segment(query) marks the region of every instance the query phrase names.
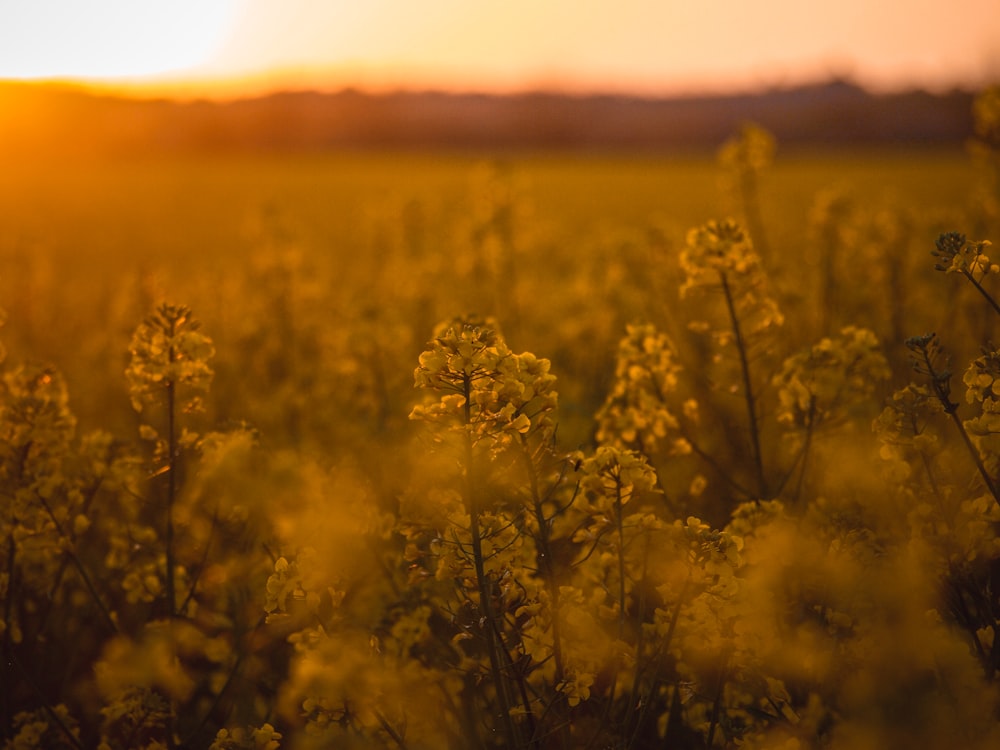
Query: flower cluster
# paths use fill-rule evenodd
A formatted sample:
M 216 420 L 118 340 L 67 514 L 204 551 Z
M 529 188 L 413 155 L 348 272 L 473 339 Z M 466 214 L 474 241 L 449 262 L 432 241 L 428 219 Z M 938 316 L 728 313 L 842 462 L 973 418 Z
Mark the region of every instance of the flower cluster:
M 965 420 L 964 424 L 990 468 L 995 473 L 1000 457 L 1000 351 L 987 350 L 972 362 L 964 374 L 963 381 L 966 387 L 966 402 L 978 407 L 978 414 L 970 419 Z
M 988 241 L 968 242 L 965 235 L 955 232 L 949 232 L 939 236 L 935 243 L 936 247 L 931 254 L 940 259 L 935 265 L 935 269 L 949 273 L 958 273 L 978 283 L 989 274 L 1000 274 L 1000 266 L 992 262 L 986 251 L 992 244 Z
M 619 344 L 615 368 L 615 378 L 603 405 L 596 415 L 597 425 L 596 439 L 600 445 L 617 445 L 639 450 L 653 456 L 665 443 L 672 453 L 682 454 L 690 451 L 690 447 L 681 435 L 678 417 L 672 412 L 667 399 L 677 391 L 680 367 L 668 338 L 651 324 L 627 326 L 626 334 Z M 685 412 L 693 414 L 697 408 L 693 401 L 685 407 Z
M 779 403 L 777 419 L 793 429 L 810 429 L 821 423 L 828 423 L 846 414 L 847 410 L 871 396 L 878 384 L 887 380 L 891 373 L 876 336 L 866 328 L 846 327 L 835 337 L 823 339 L 812 347 L 785 360 L 779 373 L 771 381 L 778 391 Z
M 682 299 L 688 297 L 695 290 L 722 290 L 726 303 L 726 318 L 739 320 L 743 336 L 748 339 L 783 325 L 784 319 L 776 301 L 767 294 L 765 279 L 760 259 L 753 248 L 750 237 L 741 225 L 731 220 L 713 221 L 689 231 L 686 245 L 680 254 L 680 266 L 686 277 L 680 289 Z M 732 342 L 734 337 L 732 326 L 728 324 L 713 333 L 720 344 Z M 711 329 L 711 325 L 702 324 L 701 327 Z
M 688 232 L 686 245 L 680 256 L 681 267 L 687 277 L 681 288 L 681 297 L 685 297 L 693 288 L 705 286 L 715 287 L 720 283 L 720 276 L 745 275 L 757 270 L 760 263 L 759 257 L 754 253 L 750 238 L 739 224 L 731 220 L 713 220 Z
M 195 393 L 183 406 L 185 411 L 196 411 L 203 408 L 199 394 L 208 390 L 214 373 L 208 361 L 214 356 L 214 347 L 210 338 L 200 331 L 200 323 L 192 317 L 190 309 L 184 306 L 164 304 L 135 331 L 130 348 L 131 360 L 126 372 L 133 406 L 138 412 L 152 403 L 162 403 L 167 392 L 175 388 L 187 388 Z
M 931 458 L 942 450 L 943 437 L 933 417 L 942 413 L 943 408 L 939 399 L 934 396 L 926 386 L 911 384 L 894 393 L 873 424 L 873 430 L 881 444 L 880 456 L 890 467 L 890 476 L 896 483 L 910 477 L 915 466 L 928 466 Z
M 553 428 L 552 413 L 556 406 L 555 377 L 549 373 L 549 361 L 527 353 L 518 355 L 511 352 L 502 336 L 489 321 L 468 319 L 455 321 L 442 325 L 426 351 L 422 353 L 414 375 L 416 387 L 444 393 L 439 398 L 413 408 L 409 418 L 442 425 L 450 430 L 468 431 L 477 443 L 486 439 L 496 451 L 510 444 L 514 435 L 523 435 L 535 431 L 550 434 Z
M 634 451 L 602 446 L 597 449 L 594 454 L 582 459 L 577 470 L 581 487 L 584 491 L 593 512 L 603 514 L 611 512 L 617 507 L 624 506 L 636 496 L 653 491 L 657 485 L 656 473 L 643 455 Z

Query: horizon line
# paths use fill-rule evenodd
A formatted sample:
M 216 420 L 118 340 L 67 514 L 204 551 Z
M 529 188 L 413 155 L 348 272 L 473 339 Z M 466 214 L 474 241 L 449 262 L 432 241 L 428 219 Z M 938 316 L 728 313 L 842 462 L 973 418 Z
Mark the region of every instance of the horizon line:
M 552 81 L 501 86 L 487 84 L 479 86 L 447 84 L 431 82 L 324 80 L 317 76 L 297 80 L 293 77 L 272 73 L 248 76 L 201 78 L 178 78 L 153 82 L 124 79 L 99 80 L 66 76 L 36 77 L 0 77 L 0 85 L 5 85 L 71 90 L 98 96 L 108 96 L 140 101 L 166 100 L 179 102 L 212 101 L 223 103 L 267 98 L 274 95 L 313 93 L 331 95 L 348 92 L 356 92 L 370 96 L 437 94 L 459 96 L 515 97 L 533 95 L 563 96 L 569 98 L 587 98 L 610 97 L 655 100 L 718 98 L 740 97 L 842 84 L 854 87 L 874 96 L 922 92 L 937 95 L 952 93 L 974 93 L 992 84 L 954 81 L 947 85 L 928 86 L 925 82 L 914 81 L 892 86 L 873 85 L 856 75 L 832 71 L 827 74 L 792 80 L 786 78 L 752 83 L 683 85 L 655 90 L 648 86 L 584 84 Z

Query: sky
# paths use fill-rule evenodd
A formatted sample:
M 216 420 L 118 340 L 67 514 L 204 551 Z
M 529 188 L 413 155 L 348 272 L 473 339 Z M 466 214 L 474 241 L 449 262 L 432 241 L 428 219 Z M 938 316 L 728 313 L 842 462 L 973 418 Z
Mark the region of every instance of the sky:
M 551 89 L 659 94 L 741 90 L 814 81 L 834 76 L 848 77 L 875 89 L 977 87 L 1000 80 L 1000 2 L 994 0 L 855 0 L 820 3 L 795 0 L 29 0 L 0 0 L 0 78 L 54 79 L 166 89 L 247 91 L 291 87 L 427 88 L 496 91 Z

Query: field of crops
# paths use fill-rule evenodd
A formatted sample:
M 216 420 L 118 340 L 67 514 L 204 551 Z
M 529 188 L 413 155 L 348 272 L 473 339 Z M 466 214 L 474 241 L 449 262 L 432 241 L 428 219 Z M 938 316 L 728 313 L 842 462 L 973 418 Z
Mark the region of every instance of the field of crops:
M 987 240 L 1000 238 L 1000 91 L 980 97 L 974 146 L 967 150 L 787 153 L 762 130 L 747 126 L 714 155 L 337 153 L 95 161 L 0 172 L 0 306 L 5 311 L 0 418 L 0 736 L 4 748 L 642 748 L 994 748 L 1000 743 L 1000 352 L 995 351 L 1000 273 Z

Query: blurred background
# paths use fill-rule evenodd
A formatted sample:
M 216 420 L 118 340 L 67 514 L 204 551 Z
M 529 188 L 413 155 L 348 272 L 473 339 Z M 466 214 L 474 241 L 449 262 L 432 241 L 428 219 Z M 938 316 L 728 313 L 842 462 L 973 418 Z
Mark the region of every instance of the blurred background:
M 31 150 L 53 153 L 201 148 L 294 148 L 403 145 L 675 148 L 715 144 L 742 120 L 753 119 L 772 129 L 783 142 L 904 141 L 955 141 L 968 131 L 969 95 L 1000 74 L 1000 14 L 991 0 L 845 2 L 806 5 L 789 0 L 681 2 L 677 0 L 464 2 L 460 0 L 342 2 L 310 0 L 224 0 L 177 2 L 110 0 L 80 4 L 51 0 L 29 3 L 0 1 L 0 104 L 4 109 L 0 138 L 9 156 Z
M 388 0 L 375 0 L 362 4 L 340 0 L 289 0 L 280 4 L 262 0 L 159 1 L 96 0 L 85 5 L 51 0 L 30 3 L 0 2 L 0 77 L 110 82 L 148 88 L 226 91 L 230 94 L 307 86 L 323 89 L 342 87 L 499 91 L 562 90 L 658 95 L 758 89 L 849 76 L 874 89 L 977 87 L 1000 71 L 1000 15 L 990 0 L 843 2 L 805 5 L 789 0 L 709 0 L 695 5 L 677 0 L 625 0 L 613 3 L 596 0 L 512 0 L 503 4 L 454 0 L 425 0 L 419 4 Z

